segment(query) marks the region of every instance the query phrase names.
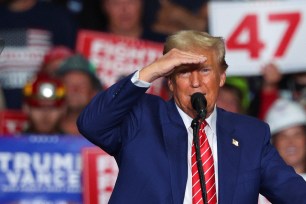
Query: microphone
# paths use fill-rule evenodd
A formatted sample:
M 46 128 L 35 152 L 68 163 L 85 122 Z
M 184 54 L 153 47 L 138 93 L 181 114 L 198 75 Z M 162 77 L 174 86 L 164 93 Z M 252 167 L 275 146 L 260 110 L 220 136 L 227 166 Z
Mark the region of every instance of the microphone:
M 195 93 L 191 95 L 191 103 L 193 108 L 198 113 L 198 117 L 194 118 L 191 125 L 193 129 L 193 139 L 195 150 L 197 167 L 200 180 L 202 198 L 205 204 L 208 204 L 207 197 L 207 191 L 205 183 L 205 176 L 203 168 L 203 162 L 201 158 L 200 144 L 199 137 L 199 119 L 203 121 L 205 118 L 207 113 L 206 109 L 207 107 L 207 103 L 206 99 L 202 93 L 198 92 Z
M 194 110 L 198 113 L 198 117 L 202 119 L 205 119 L 207 112 L 206 107 L 207 109 L 207 101 L 205 97 L 202 93 L 198 92 L 197 92 L 193 94 L 192 93 L 191 99 L 191 103 Z

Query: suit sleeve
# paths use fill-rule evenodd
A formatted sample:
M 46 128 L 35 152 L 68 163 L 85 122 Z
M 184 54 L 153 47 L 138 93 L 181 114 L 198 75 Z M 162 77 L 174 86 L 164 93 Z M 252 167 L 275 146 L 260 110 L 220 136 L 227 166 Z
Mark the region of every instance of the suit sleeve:
M 262 176 L 260 193 L 270 200 L 270 202 L 275 203 L 284 203 L 299 204 L 306 203 L 306 183 L 302 177 L 295 173 L 294 169 L 286 164 L 280 156 L 275 148 L 271 145 L 270 140 L 270 130 L 267 124 L 266 127 L 264 145 L 262 156 L 262 160 L 261 164 L 262 168 L 261 172 Z
M 137 104 L 146 91 L 148 89 L 135 86 L 131 81 L 131 75 L 130 75 L 112 86 L 108 89 L 96 95 L 90 103 L 85 108 L 80 115 L 77 121 L 77 125 L 80 133 L 93 143 L 98 146 L 111 155 L 116 156 L 119 152 L 124 141 L 129 139 L 133 134 L 133 132 L 137 131 L 138 123 L 141 111 L 133 111 L 137 105 Z

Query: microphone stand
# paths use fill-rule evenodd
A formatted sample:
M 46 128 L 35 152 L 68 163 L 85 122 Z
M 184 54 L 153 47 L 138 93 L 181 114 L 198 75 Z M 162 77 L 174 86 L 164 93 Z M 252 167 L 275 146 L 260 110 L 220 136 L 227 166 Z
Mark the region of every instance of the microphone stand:
M 205 117 L 203 118 L 199 116 L 195 117 L 197 118 L 194 118 L 191 125 L 193 129 L 193 140 L 195 148 L 196 157 L 196 161 L 199 175 L 201 188 L 202 193 L 202 197 L 205 204 L 208 204 L 207 197 L 205 179 L 204 174 L 202 161 L 201 156 L 200 148 L 199 135 L 199 125 L 205 118 Z

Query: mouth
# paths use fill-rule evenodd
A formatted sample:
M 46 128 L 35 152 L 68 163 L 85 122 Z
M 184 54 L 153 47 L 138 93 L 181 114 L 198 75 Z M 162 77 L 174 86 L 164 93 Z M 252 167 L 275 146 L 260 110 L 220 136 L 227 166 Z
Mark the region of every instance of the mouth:
M 200 93 L 204 95 L 205 97 L 206 95 L 206 93 L 199 92 L 196 92 L 192 93 L 189 95 L 190 97 L 194 94 L 196 93 Z
M 296 154 L 297 152 L 297 148 L 295 147 L 288 147 L 285 151 L 288 156 L 291 156 Z

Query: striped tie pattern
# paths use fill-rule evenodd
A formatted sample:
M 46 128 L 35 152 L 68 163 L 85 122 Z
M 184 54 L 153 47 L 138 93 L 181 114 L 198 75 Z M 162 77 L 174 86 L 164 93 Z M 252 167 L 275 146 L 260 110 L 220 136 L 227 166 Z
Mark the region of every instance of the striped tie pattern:
M 206 125 L 206 121 L 203 121 L 200 125 L 199 135 L 200 145 L 200 149 L 203 166 L 204 175 L 205 179 L 208 204 L 216 204 L 217 202 L 216 191 L 215 183 L 215 179 L 214 164 L 212 152 L 206 135 L 204 129 Z M 195 147 L 193 143 L 192 148 L 191 162 L 192 164 L 192 188 L 193 204 L 200 204 L 204 203 L 202 196 L 201 186 L 200 183 L 200 179 L 197 167 L 196 160 Z

